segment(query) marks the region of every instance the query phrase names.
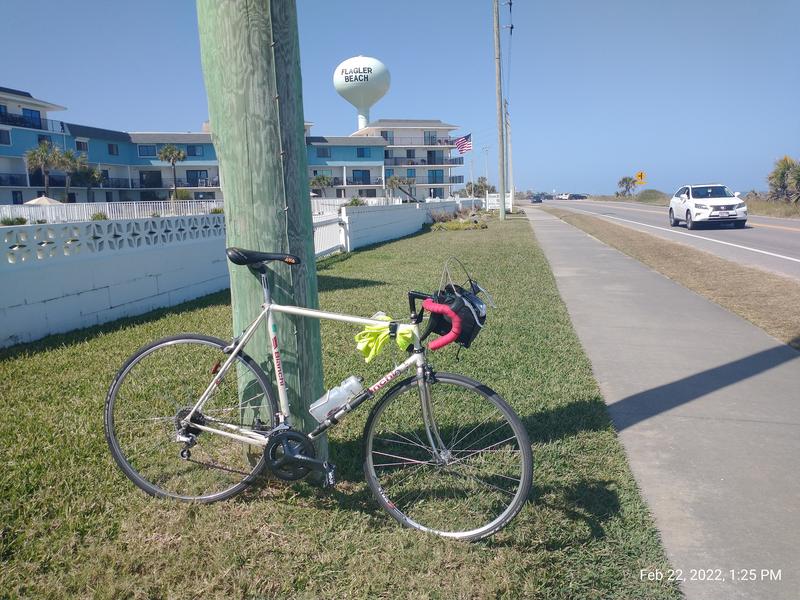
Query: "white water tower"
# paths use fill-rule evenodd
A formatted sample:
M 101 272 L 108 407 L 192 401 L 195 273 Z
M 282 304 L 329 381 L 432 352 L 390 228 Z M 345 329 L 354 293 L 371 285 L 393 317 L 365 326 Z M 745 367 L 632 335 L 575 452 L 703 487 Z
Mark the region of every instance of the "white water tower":
M 383 97 L 390 87 L 390 75 L 388 70 L 382 62 L 372 57 L 357 56 L 346 60 L 339 64 L 334 71 L 333 80 L 334 86 L 337 92 L 358 109 L 358 130 L 366 127 L 369 122 L 369 108 Z

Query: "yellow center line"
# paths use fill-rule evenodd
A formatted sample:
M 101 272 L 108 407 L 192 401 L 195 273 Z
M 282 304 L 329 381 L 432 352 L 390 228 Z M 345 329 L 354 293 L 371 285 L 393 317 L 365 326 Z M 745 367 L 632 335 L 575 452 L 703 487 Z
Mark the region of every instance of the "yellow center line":
M 761 223 L 756 223 L 751 220 L 748 220 L 749 225 L 756 227 L 763 227 L 782 230 L 789 231 L 797 233 L 800 233 L 800 228 L 795 228 L 778 225 L 774 225 Z

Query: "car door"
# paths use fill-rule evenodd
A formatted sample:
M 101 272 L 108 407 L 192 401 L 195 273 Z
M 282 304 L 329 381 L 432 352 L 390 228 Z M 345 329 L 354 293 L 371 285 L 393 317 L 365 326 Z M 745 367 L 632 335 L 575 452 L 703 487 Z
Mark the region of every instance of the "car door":
M 685 220 L 687 211 L 690 211 L 692 207 L 691 200 L 691 190 L 690 186 L 686 186 L 680 190 L 679 195 L 679 208 L 677 214 L 680 219 Z
M 682 210 L 680 197 L 686 188 L 683 187 L 678 189 L 670 200 L 670 208 L 672 209 L 674 217 L 677 219 L 683 219 L 685 211 Z

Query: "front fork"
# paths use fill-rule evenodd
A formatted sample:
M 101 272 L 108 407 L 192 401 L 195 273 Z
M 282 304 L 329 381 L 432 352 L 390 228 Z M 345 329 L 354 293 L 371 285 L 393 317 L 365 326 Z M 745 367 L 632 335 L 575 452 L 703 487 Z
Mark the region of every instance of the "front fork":
M 441 438 L 436 423 L 431 398 L 431 386 L 434 376 L 431 370 L 427 366 L 418 368 L 418 382 L 423 419 L 425 426 L 425 432 L 429 442 L 433 457 L 437 464 L 443 465 L 448 463 L 451 458 L 450 452 Z

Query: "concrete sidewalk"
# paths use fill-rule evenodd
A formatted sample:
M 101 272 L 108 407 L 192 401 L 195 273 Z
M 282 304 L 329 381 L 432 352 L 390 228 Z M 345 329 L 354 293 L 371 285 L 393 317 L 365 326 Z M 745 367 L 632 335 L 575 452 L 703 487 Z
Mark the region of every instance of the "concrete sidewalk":
M 800 354 L 746 321 L 543 211 L 526 209 L 535 233 L 548 259 L 578 335 L 588 355 L 636 479 L 655 518 L 672 566 L 684 578 L 683 589 L 689 599 L 800 598 Z

